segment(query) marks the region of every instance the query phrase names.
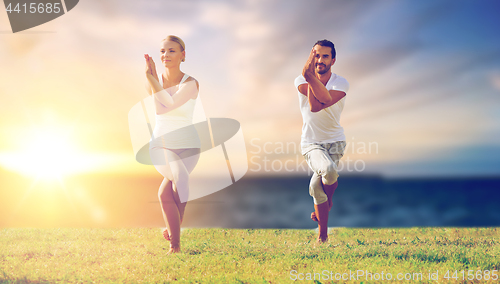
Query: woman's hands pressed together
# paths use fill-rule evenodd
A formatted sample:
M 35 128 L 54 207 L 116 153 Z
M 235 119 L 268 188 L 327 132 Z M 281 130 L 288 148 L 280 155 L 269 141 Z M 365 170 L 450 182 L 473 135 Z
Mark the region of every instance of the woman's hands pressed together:
M 151 76 L 157 80 L 158 80 L 158 76 L 156 71 L 156 67 L 153 59 L 147 54 L 144 55 L 146 62 L 146 76 Z

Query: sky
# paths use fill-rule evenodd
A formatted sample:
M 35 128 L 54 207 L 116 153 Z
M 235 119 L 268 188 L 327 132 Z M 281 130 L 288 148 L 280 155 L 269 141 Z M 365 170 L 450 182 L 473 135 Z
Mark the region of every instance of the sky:
M 200 81 L 200 95 L 208 117 L 226 117 L 238 120 L 244 134 L 249 162 L 249 174 L 297 174 L 304 171 L 283 167 L 286 161 L 302 162 L 299 147 L 302 122 L 293 80 L 301 71 L 313 42 L 325 38 L 336 43 L 337 61 L 331 71 L 346 78 L 350 86 L 341 120 L 349 146 L 343 159 L 358 163 L 353 173 L 380 174 L 386 176 L 496 175 L 500 173 L 500 123 L 500 60 L 497 11 L 499 4 L 494 1 L 421 1 L 415 2 L 385 1 L 274 1 L 81 1 L 69 13 L 50 22 L 23 32 L 11 34 L 6 11 L 0 14 L 1 105 L 0 156 L 4 168 L 23 173 L 23 165 L 13 166 L 21 153 L 26 153 L 35 132 L 60 133 L 62 144 L 71 145 L 75 161 L 80 164 L 74 172 L 90 171 L 141 174 L 156 174 L 152 167 L 138 165 L 133 158 L 127 119 L 129 109 L 145 96 L 143 54 L 148 53 L 159 61 L 158 42 L 169 34 L 179 35 L 186 43 L 187 59 L 181 69 Z M 284 152 L 281 145 L 290 145 Z
M 374 174 L 389 177 L 429 177 L 498 176 L 500 171 L 500 37 L 498 33 L 500 4 L 496 1 L 287 1 L 283 0 L 225 1 L 110 1 L 82 0 L 69 13 L 37 27 L 13 34 L 5 11 L 0 11 L 0 169 L 2 189 L 23 188 L 16 196 L 26 196 L 36 187 L 53 178 L 64 188 L 75 187 L 71 194 L 92 202 L 71 178 L 90 174 L 122 178 L 134 176 L 159 177 L 154 167 L 140 164 L 134 158 L 128 122 L 128 113 L 134 105 L 146 97 L 143 54 L 149 54 L 159 63 L 159 42 L 169 34 L 180 36 L 186 42 L 186 60 L 180 68 L 200 82 L 200 96 L 207 116 L 239 120 L 246 147 L 240 154 L 248 158 L 248 175 L 303 175 L 309 172 L 300 151 L 301 118 L 294 80 L 301 72 L 313 44 L 321 38 L 335 42 L 338 57 L 331 71 L 346 78 L 350 85 L 341 119 L 348 145 L 340 165 L 342 174 Z M 103 218 L 100 209 L 94 206 L 93 217 Z M 198 165 L 201 171 L 210 171 L 210 165 Z

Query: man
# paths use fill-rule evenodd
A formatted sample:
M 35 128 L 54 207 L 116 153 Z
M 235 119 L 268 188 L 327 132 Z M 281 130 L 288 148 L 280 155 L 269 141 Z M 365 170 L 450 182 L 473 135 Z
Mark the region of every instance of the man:
M 345 98 L 349 85 L 344 78 L 331 72 L 331 66 L 335 63 L 336 55 L 334 44 L 326 39 L 316 42 L 303 69 L 302 74 L 295 79 L 295 85 L 298 91 L 301 112 L 303 119 L 301 146 L 302 154 L 314 173 L 310 181 L 309 192 L 313 198 L 315 211 L 311 213 L 311 219 L 318 222 L 319 235 L 318 242 L 322 243 L 328 241 L 328 217 L 332 204 L 332 196 L 338 184 L 337 180 L 338 176 L 337 169 L 339 161 L 343 154 L 346 144 L 343 129 L 339 124 L 340 116 L 344 106 Z

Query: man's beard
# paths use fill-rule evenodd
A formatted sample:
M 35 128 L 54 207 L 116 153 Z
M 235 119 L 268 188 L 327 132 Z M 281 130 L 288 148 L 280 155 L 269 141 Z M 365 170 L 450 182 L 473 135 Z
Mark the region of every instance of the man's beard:
M 320 66 L 320 65 L 324 66 L 324 68 L 321 72 L 317 67 L 317 73 L 321 75 L 327 73 L 329 69 L 330 68 L 325 67 L 327 66 L 323 64 L 319 64 L 316 66 Z

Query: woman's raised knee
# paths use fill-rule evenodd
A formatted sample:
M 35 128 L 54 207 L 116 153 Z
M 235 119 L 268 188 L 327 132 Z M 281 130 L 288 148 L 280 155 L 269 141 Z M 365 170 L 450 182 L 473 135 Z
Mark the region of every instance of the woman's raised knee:
M 169 182 L 165 184 L 163 182 L 158 191 L 158 197 L 160 201 L 166 201 L 171 200 L 173 199 L 172 194 L 172 184 L 173 183 Z
M 189 178 L 189 174 L 187 171 L 183 170 L 175 170 L 174 172 L 173 170 L 174 180 L 177 186 L 181 184 L 185 184 L 187 183 Z

